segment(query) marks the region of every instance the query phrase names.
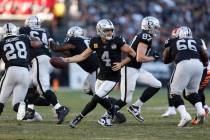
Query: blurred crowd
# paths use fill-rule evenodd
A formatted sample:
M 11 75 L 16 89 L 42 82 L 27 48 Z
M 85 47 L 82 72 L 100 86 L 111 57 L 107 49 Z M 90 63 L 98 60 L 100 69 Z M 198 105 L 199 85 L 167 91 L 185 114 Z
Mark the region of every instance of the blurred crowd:
M 21 15 L 36 14 L 40 14 L 42 18 L 44 14 L 52 13 L 54 16 L 53 22 L 51 22 L 53 31 L 59 30 L 56 25 L 62 25 L 60 27 L 66 30 L 68 27 L 76 25 L 84 27 L 87 31 L 87 36 L 94 36 L 96 33 L 95 26 L 98 20 L 104 18 L 108 18 L 112 20 L 115 25 L 116 29 L 116 34 L 124 36 L 130 44 L 135 34 L 140 31 L 140 23 L 143 17 L 150 15 L 157 17 L 161 23 L 161 32 L 160 38 L 154 40 L 153 46 L 159 46 L 163 44 L 165 40 L 169 37 L 170 33 L 174 28 L 185 25 L 190 27 L 192 30 L 194 35 L 204 39 L 210 50 L 210 0 L 0 0 L 0 14 L 9 14 L 13 15 L 17 14 Z M 65 24 L 68 22 L 70 24 Z M 65 35 L 64 33 L 62 39 Z
M 140 23 L 141 19 L 145 16 L 151 15 L 156 17 L 160 20 L 161 24 L 161 33 L 160 38 L 154 42 L 154 46 L 160 46 L 169 35 L 172 29 L 184 25 L 189 26 L 192 30 L 195 36 L 203 38 L 210 47 L 210 0 L 114 0 L 116 1 L 110 0 L 71 0 L 71 4 L 69 8 L 69 15 L 70 19 L 69 22 L 69 26 L 75 25 L 79 25 L 86 28 L 89 36 L 95 35 L 95 26 L 97 21 L 102 18 L 107 18 L 111 19 L 114 23 L 116 28 L 115 33 L 123 36 L 130 42 L 134 36 L 140 29 Z M 78 7 L 73 6 L 75 3 L 79 5 Z M 78 8 L 78 11 L 74 10 Z
M 55 4 L 56 0 L 0 0 L 0 14 L 18 14 L 23 15 L 28 14 L 47 13 L 45 14 L 52 12 L 53 8 Z

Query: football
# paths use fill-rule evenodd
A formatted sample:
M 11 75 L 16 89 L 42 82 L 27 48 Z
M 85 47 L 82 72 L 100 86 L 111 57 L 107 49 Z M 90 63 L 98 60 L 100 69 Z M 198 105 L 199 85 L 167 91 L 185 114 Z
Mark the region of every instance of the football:
M 67 66 L 67 63 L 63 61 L 64 60 L 60 57 L 52 57 L 50 60 L 50 62 L 52 65 L 53 66 L 56 68 L 62 69 L 63 68 Z

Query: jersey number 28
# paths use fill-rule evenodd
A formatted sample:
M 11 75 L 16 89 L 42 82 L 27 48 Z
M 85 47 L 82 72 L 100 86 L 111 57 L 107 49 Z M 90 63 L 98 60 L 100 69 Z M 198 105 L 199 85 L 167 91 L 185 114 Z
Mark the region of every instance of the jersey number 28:
M 22 59 L 26 59 L 27 55 L 26 47 L 24 42 L 22 41 L 18 41 L 14 44 L 10 43 L 4 45 L 3 48 L 6 53 L 6 57 L 8 61 L 14 59 L 20 58 Z

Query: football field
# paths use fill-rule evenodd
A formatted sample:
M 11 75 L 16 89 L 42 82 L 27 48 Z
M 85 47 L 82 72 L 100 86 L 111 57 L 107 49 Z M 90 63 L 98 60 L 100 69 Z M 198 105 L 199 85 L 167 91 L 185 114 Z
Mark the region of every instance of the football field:
M 43 122 L 24 122 L 16 121 L 16 114 L 12 111 L 10 102 L 8 104 L 4 111 L 0 117 L 0 140 L 71 140 L 86 140 L 84 139 L 93 140 L 210 140 L 210 125 L 208 122 L 210 119 L 208 118 L 205 124 L 196 126 L 189 125 L 184 128 L 178 128 L 176 127 L 180 119 L 179 115 L 174 116 L 169 118 L 162 118 L 161 114 L 165 112 L 167 107 L 167 99 L 166 90 L 162 89 L 151 99 L 143 106 L 142 111 L 145 120 L 144 123 L 140 123 L 135 120 L 127 111 L 127 106 L 121 110 L 126 116 L 127 122 L 123 124 L 116 124 L 111 127 L 103 127 L 98 124 L 97 125 L 97 121 L 104 112 L 105 111 L 100 105 L 92 112 L 85 118 L 82 121 L 77 128 L 73 129 L 69 127 L 69 121 L 73 119 L 82 109 L 89 100 L 90 96 L 82 94 L 81 91 L 71 91 L 59 92 L 57 95 L 61 103 L 69 107 L 70 108 L 70 112 L 65 121 L 62 125 L 57 125 L 51 107 L 36 107 L 36 109 L 43 117 Z M 188 110 L 194 119 L 195 113 L 194 109 L 186 100 L 185 102 Z M 135 91 L 133 102 L 142 94 L 142 89 Z M 210 90 L 206 90 L 206 99 L 207 103 L 210 103 Z M 117 91 L 110 93 L 110 97 L 111 96 L 119 97 L 119 91 Z

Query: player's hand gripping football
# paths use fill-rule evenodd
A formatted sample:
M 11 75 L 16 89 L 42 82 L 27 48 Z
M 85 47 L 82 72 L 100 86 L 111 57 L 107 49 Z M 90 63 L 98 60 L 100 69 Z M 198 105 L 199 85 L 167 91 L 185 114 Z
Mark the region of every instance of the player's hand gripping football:
M 67 66 L 67 64 L 64 60 L 64 58 L 60 57 L 53 57 L 50 59 L 50 63 L 56 68 L 62 69 L 63 68 Z

